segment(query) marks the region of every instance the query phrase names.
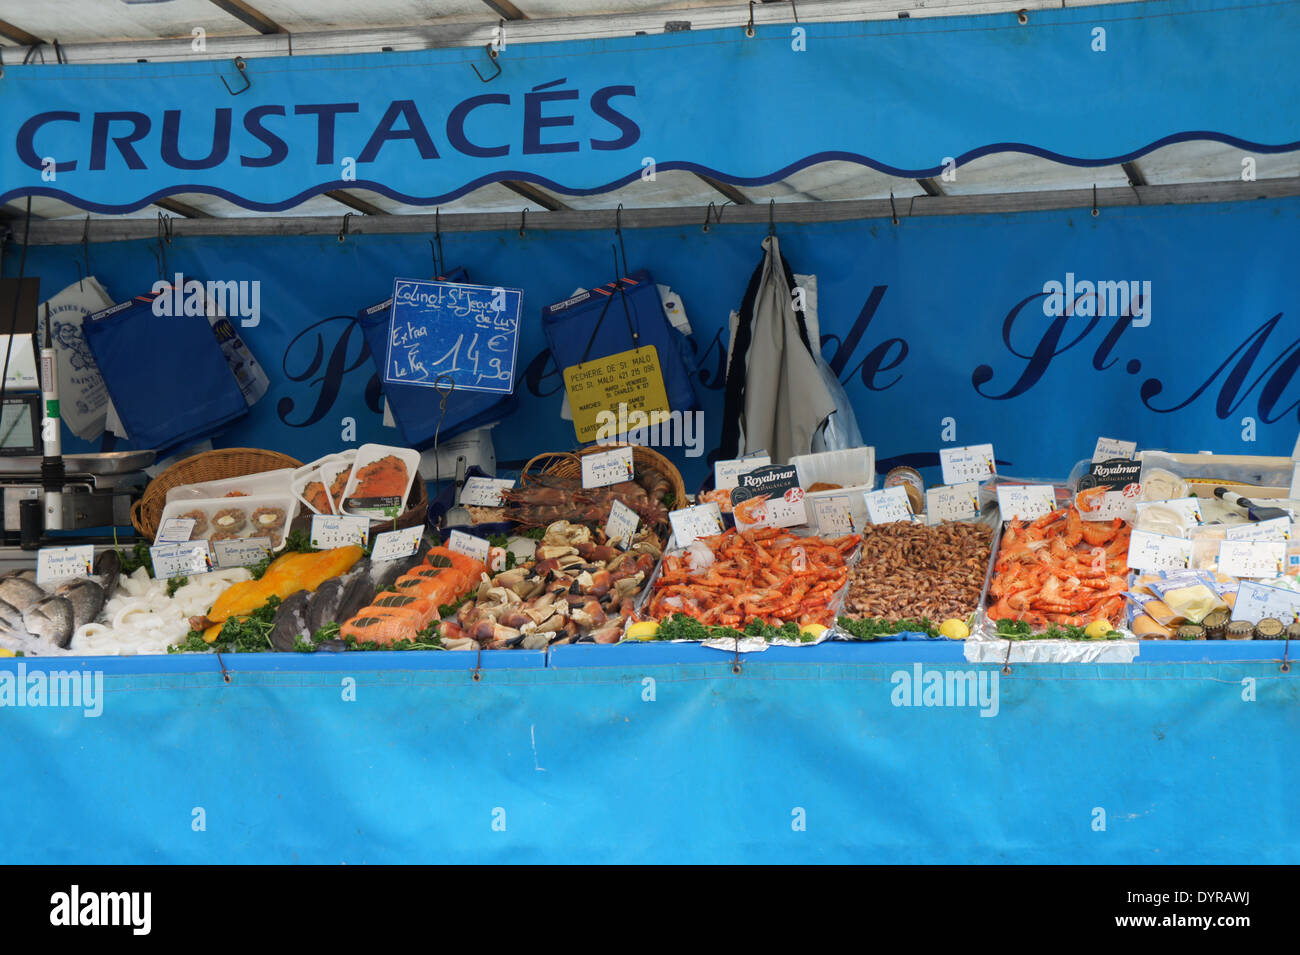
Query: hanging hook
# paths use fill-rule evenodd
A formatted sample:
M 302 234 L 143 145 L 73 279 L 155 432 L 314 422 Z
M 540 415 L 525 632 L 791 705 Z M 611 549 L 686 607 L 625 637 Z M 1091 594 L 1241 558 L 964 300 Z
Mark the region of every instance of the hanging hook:
M 623 204 L 619 203 L 616 210 L 615 232 L 618 240 L 618 248 L 622 256 L 622 267 L 624 273 L 628 268 L 628 262 L 621 229 L 621 213 L 623 209 Z M 616 260 L 616 271 L 618 270 Z
M 706 209 L 706 216 L 702 231 L 707 233 L 709 230 L 710 221 L 720 225 L 722 218 L 722 213 L 725 206 L 731 203 L 731 200 L 726 200 L 720 206 L 711 201 Z
M 1097 206 L 1097 187 L 1094 182 L 1092 189 L 1092 205 L 1091 214 L 1094 218 L 1099 216 L 1099 210 Z
M 798 24 L 799 22 L 795 0 L 791 0 L 792 11 L 795 23 Z
M 157 215 L 158 223 L 158 237 L 160 241 L 165 241 L 167 245 L 171 245 L 173 234 L 172 218 L 164 213 L 160 211 Z
M 90 217 L 87 213 L 83 227 L 83 235 L 81 241 L 81 247 L 85 274 L 83 278 L 80 274 L 82 270 L 82 263 L 78 263 L 79 279 L 79 286 L 80 290 L 84 291 L 84 278 L 90 278 L 90 269 L 88 251 L 88 232 Z
M 749 17 L 745 32 L 747 37 L 751 38 L 755 36 L 754 21 L 754 0 L 749 0 Z
M 504 31 L 505 20 L 500 18 L 497 30 L 497 36 L 494 41 L 488 43 L 485 48 L 491 63 L 495 68 L 495 72 L 491 75 L 486 77 L 480 72 L 475 64 L 471 63 L 471 67 L 482 82 L 486 83 L 491 81 L 501 74 L 502 68 L 498 60 L 500 50 L 505 48 Z
M 775 229 L 774 218 L 775 201 L 774 198 L 769 200 L 769 237 L 775 237 L 776 233 Z
M 524 238 L 526 231 L 526 223 L 527 207 L 521 212 L 521 221 L 518 234 L 520 238 Z
M 340 243 L 344 242 L 349 233 L 349 219 L 357 213 L 350 212 L 345 214 L 342 220 L 340 232 L 338 234 L 337 238 Z
M 896 209 L 894 195 L 891 190 L 890 195 L 890 203 L 892 224 L 896 226 L 899 225 L 899 220 Z
M 433 209 L 433 238 L 429 240 L 429 253 L 433 258 L 433 272 L 434 278 L 440 279 L 447 274 L 446 268 L 447 260 L 442 257 L 442 224 L 440 220 L 440 210 Z
M 234 65 L 246 84 L 236 92 L 227 82 L 224 76 L 220 76 L 221 81 L 228 91 L 232 96 L 239 95 L 247 91 L 251 86 L 251 79 L 248 75 L 245 60 L 240 56 L 236 56 L 234 60 Z

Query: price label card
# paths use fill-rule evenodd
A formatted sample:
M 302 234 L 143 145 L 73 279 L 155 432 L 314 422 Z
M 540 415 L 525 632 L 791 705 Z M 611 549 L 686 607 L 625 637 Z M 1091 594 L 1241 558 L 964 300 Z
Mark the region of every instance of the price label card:
M 962 484 L 926 489 L 928 523 L 935 524 L 945 521 L 969 521 L 979 517 L 979 482 L 972 481 Z
M 180 576 L 188 576 L 206 573 L 213 569 L 213 562 L 207 541 L 192 541 L 192 542 L 157 545 L 150 547 L 155 579 L 168 579 Z
M 508 479 L 497 479 L 478 476 L 467 478 L 461 490 L 459 498 L 459 504 L 467 506 L 499 507 L 503 504 L 502 496 L 503 492 L 514 487 L 515 482 Z
M 265 558 L 271 551 L 271 540 L 266 537 L 225 540 L 212 542 L 216 565 L 221 569 L 250 566 L 257 563 Z
M 1049 485 L 1009 485 L 1003 484 L 996 488 L 1001 519 L 1006 520 L 1017 518 L 1024 520 L 1034 520 L 1055 510 L 1055 489 Z
M 163 522 L 155 538 L 155 543 L 179 543 L 189 541 L 196 523 L 194 518 L 171 518 Z
M 756 469 L 770 464 L 770 456 L 765 453 L 761 453 L 742 459 L 721 461 L 715 462 L 715 488 L 721 490 L 729 490 L 738 486 L 740 477 Z
M 1136 507 L 1141 485 L 1129 484 L 1121 491 L 1112 490 L 1105 492 L 1093 499 L 1094 510 L 1080 514 L 1083 520 L 1097 522 L 1109 522 L 1117 517 L 1130 522 L 1136 520 L 1137 512 Z
M 881 524 L 913 520 L 914 516 L 905 487 L 900 485 L 863 493 L 869 519 L 872 524 Z
M 457 530 L 452 530 L 447 543 L 448 550 L 468 556 L 487 565 L 490 548 L 489 542 L 483 538 Z
M 1184 498 L 1136 503 L 1136 511 L 1139 517 L 1147 508 L 1157 505 L 1177 511 L 1186 523 L 1203 524 L 1204 520 L 1198 498 Z
M 684 547 L 702 537 L 712 536 L 723 532 L 724 526 L 719 505 L 715 502 L 670 511 L 669 516 L 677 546 Z
M 1190 565 L 1193 544 L 1191 540 L 1135 530 L 1131 534 L 1127 560 L 1128 566 L 1133 569 L 1145 571 L 1185 569 Z
M 1243 579 L 1240 583 L 1231 620 L 1243 620 L 1254 624 L 1265 618 L 1279 619 L 1285 624 L 1295 623 L 1300 616 L 1300 592 Z
M 1218 569 L 1221 573 L 1242 578 L 1275 578 L 1283 572 L 1286 555 L 1286 543 L 1282 541 L 1240 540 L 1224 540 L 1220 545 L 1218 560 Z
M 669 419 L 669 403 L 657 351 L 654 346 L 644 346 L 562 369 L 563 377 L 578 441 L 585 442 L 599 439 L 609 418 L 618 417 L 616 434 L 627 435 Z M 613 409 L 619 409 L 618 415 L 614 416 Z
M 970 482 L 980 482 L 994 476 L 996 472 L 993 444 L 982 444 L 971 446 L 948 448 L 941 448 L 939 452 L 944 485 L 959 485 Z
M 828 537 L 839 537 L 850 534 L 856 533 L 857 529 L 853 520 L 850 499 L 846 496 L 835 496 L 835 497 L 815 499 L 813 503 L 819 534 Z
M 605 526 L 605 531 L 607 538 L 621 548 L 626 550 L 630 545 L 634 534 L 639 523 L 639 517 L 636 512 L 621 501 L 615 499 L 612 504 L 610 514 Z
M 806 524 L 808 520 L 804 491 L 799 485 L 797 470 L 794 466 L 765 465 L 740 476 L 738 486 L 731 491 L 732 514 L 739 530 L 759 526 L 786 527 Z
M 1104 437 L 1099 437 L 1092 458 L 1093 463 L 1116 459 L 1132 459 L 1136 451 L 1136 442 L 1125 441 Z
M 406 558 L 416 553 L 419 548 L 424 529 L 422 524 L 413 527 L 381 532 L 375 535 L 370 557 L 372 562 L 388 561 Z
M 37 584 L 42 586 L 53 581 L 75 577 L 86 577 L 93 573 L 94 545 L 81 545 L 79 546 L 42 548 L 38 549 Z
M 634 476 L 633 449 L 629 446 L 623 446 L 604 452 L 582 456 L 582 487 L 587 488 L 601 487 L 632 480 Z
M 1234 540 L 1286 541 L 1291 539 L 1292 533 L 1292 523 L 1289 517 L 1280 517 L 1262 521 L 1229 526 L 1226 530 L 1226 539 Z
M 357 516 L 314 515 L 311 524 L 310 541 L 312 546 L 319 549 L 328 549 L 355 544 L 364 547 L 369 539 L 369 518 Z

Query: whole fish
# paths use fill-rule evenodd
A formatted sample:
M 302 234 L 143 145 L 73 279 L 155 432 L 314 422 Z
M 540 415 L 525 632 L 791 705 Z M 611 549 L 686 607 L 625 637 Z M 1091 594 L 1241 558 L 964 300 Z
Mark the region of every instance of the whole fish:
M 0 600 L 0 626 L 19 633 L 25 633 L 22 612 L 7 601 Z
M 34 636 L 45 640 L 60 648 L 66 649 L 69 645 L 75 628 L 73 604 L 66 598 L 59 596 L 49 596 L 23 611 L 23 621 L 26 630 Z
M 361 610 L 370 604 L 377 592 L 374 587 L 368 574 L 358 576 L 349 581 L 344 589 L 333 619 L 340 623 L 350 620 Z
M 304 637 L 308 634 L 306 627 L 306 616 L 312 595 L 307 590 L 299 590 L 287 597 L 279 606 L 273 619 L 272 627 L 269 637 L 271 643 L 278 651 L 289 652 L 294 650 L 297 639 Z
M 13 576 L 0 580 L 0 599 L 7 602 L 23 613 L 48 596 L 43 589 L 24 577 Z
M 106 599 L 111 598 L 116 591 L 121 571 L 121 560 L 117 551 L 113 549 L 102 551 L 96 558 L 93 566 L 94 574 L 98 577 Z
M 106 591 L 99 583 L 89 578 L 77 578 L 58 587 L 54 593 L 65 598 L 72 604 L 74 615 L 74 630 L 95 620 L 104 606 L 106 599 Z
M 348 583 L 345 577 L 340 576 L 328 580 L 321 584 L 311 596 L 306 608 L 305 625 L 308 634 L 314 633 L 325 625 L 338 619 L 338 613 L 344 591 Z

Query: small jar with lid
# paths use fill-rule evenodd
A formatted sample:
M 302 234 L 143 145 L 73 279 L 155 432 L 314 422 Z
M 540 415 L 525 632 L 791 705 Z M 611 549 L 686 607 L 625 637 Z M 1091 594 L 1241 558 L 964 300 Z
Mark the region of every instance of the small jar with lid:
M 1202 622 L 1205 632 L 1206 639 L 1213 640 L 1225 640 L 1227 627 L 1230 621 L 1230 611 L 1223 609 L 1217 609 L 1208 614 Z
M 1264 618 L 1257 623 L 1255 627 L 1255 639 L 1260 640 L 1276 640 L 1281 639 L 1284 631 L 1284 626 L 1280 620 L 1273 618 Z
M 1186 623 L 1179 626 L 1176 632 L 1177 639 L 1182 640 L 1205 640 L 1206 636 L 1204 628 L 1200 624 Z
M 1287 626 L 1285 630 L 1285 635 L 1286 639 L 1300 641 L 1300 622 L 1296 622 Z
M 1254 636 L 1254 626 L 1250 623 L 1246 621 L 1233 621 L 1226 627 L 1225 639 L 1230 641 L 1235 640 L 1251 640 Z

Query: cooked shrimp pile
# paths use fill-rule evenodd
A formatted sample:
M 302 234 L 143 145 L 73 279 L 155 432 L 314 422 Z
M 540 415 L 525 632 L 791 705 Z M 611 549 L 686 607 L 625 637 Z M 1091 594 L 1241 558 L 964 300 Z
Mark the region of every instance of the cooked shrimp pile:
M 645 611 L 647 617 L 660 620 L 680 611 L 706 624 L 739 627 L 756 620 L 778 624 L 790 621 L 831 625 L 834 614 L 833 601 L 848 579 L 846 557 L 862 540 L 857 534 L 826 541 L 817 537 L 798 537 L 774 527 L 742 531 L 730 530 L 723 534 L 699 539 L 682 553 L 665 555 L 662 571 Z

